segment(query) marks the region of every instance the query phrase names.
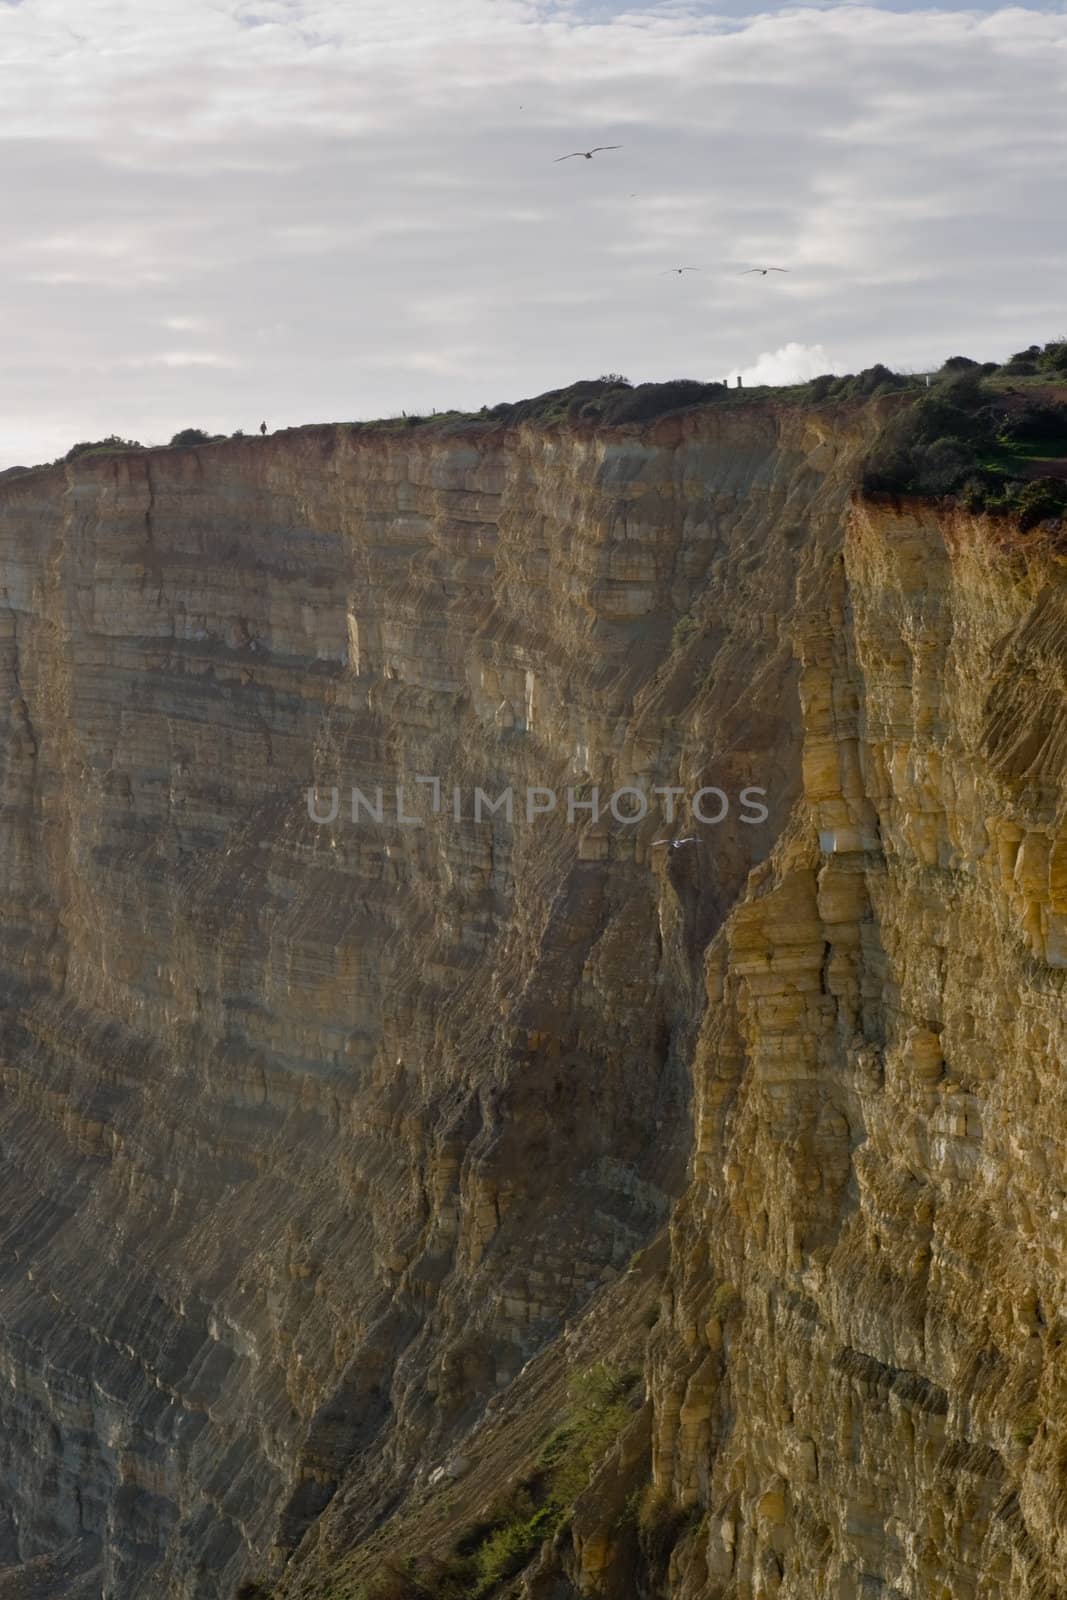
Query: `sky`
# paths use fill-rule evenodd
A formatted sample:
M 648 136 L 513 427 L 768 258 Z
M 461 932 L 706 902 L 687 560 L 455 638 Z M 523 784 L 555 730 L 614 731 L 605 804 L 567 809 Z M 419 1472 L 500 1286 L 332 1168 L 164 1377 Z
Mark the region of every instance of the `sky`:
M 687 376 L 780 382 L 874 363 L 922 371 L 959 352 L 988 360 L 1067 332 L 1067 4 L 939 5 L 670 0 L 635 5 L 545 0 L 0 0 L 0 468 L 54 458 L 75 442 L 115 434 L 156 444 L 186 425 L 222 432 L 496 404 L 611 371 L 641 382 Z M 596 144 L 622 145 L 589 161 L 554 158 Z M 789 269 L 766 277 L 743 272 L 756 263 Z

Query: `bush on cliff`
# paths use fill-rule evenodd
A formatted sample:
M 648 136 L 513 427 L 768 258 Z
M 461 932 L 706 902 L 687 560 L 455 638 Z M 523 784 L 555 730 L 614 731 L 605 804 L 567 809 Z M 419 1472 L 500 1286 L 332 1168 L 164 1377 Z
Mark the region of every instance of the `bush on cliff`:
M 1044 521 L 1058 519 L 1067 514 L 1067 480 L 1051 477 L 1041 477 L 1030 481 L 1019 491 L 1012 509 L 1018 517 L 1020 529 L 1025 533 Z
M 999 428 L 998 437 L 1003 443 L 1032 443 L 1063 442 L 1067 452 L 1067 405 L 1037 401 L 1005 416 Z
M 865 491 L 938 497 L 955 496 L 970 509 L 1015 517 L 1023 532 L 1067 512 L 1067 480 L 1050 475 L 1032 476 L 1042 460 L 1067 457 L 1067 406 L 1040 401 L 1009 407 L 1006 398 L 985 388 L 981 368 L 955 369 L 887 424 L 867 458 L 862 480 Z
M 213 436 L 198 428 L 191 427 L 179 431 L 170 440 L 171 447 L 183 448 L 212 442 Z
M 612 397 L 604 404 L 601 414 L 605 423 L 614 424 L 652 420 L 669 412 L 700 404 L 723 400 L 729 392 L 722 383 L 707 383 L 691 379 L 678 379 L 660 383 L 647 383 Z
M 601 1361 L 570 1380 L 568 1408 L 561 1423 L 543 1443 L 533 1471 L 494 1504 L 484 1519 L 459 1540 L 451 1556 L 423 1573 L 402 1562 L 387 1562 L 364 1591 L 365 1600 L 420 1600 L 424 1595 L 443 1600 L 484 1600 L 526 1567 L 542 1543 L 556 1534 L 571 1517 L 574 1503 L 589 1485 L 594 1472 L 634 1414 L 633 1403 L 640 1373 L 621 1372 Z
M 905 374 L 896 373 L 882 364 L 878 363 L 856 374 L 835 375 L 831 374 L 822 374 L 808 381 L 802 388 L 801 393 L 809 400 L 818 402 L 830 399 L 840 399 L 867 398 L 896 391 L 910 386 L 916 381 Z
M 888 423 L 866 460 L 862 486 L 869 492 L 907 493 L 937 495 L 949 494 L 962 485 L 978 466 L 977 445 L 989 435 L 988 424 L 977 411 L 968 409 L 969 391 L 961 392 L 948 384 L 934 389 Z M 957 385 L 967 382 L 965 377 L 955 380 Z
M 1048 376 L 1054 378 L 1067 375 L 1067 337 L 1061 337 L 1041 345 L 1035 344 L 1014 353 L 1000 369 L 1003 374 L 1015 376 Z
M 139 441 L 124 439 L 117 435 L 112 435 L 100 440 L 78 442 L 60 459 L 61 463 L 69 463 L 83 456 L 128 451 L 143 450 L 144 446 Z
M 502 403 L 490 408 L 488 415 L 492 419 L 513 426 L 522 423 L 535 423 L 548 424 L 565 421 L 576 414 L 576 408 L 583 404 L 601 400 L 610 395 L 630 388 L 627 380 L 616 374 L 593 380 L 581 380 L 564 388 L 553 390 L 517 403 Z

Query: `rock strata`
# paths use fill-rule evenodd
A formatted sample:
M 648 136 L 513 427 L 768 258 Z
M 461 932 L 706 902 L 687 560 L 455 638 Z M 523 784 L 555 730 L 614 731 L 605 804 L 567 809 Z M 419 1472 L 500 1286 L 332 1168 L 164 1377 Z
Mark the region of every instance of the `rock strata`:
M 161 1594 L 216 1600 L 250 1579 L 283 1595 L 355 1592 L 387 1550 L 441 1556 L 537 1447 L 572 1368 L 635 1359 L 645 1378 L 634 1420 L 521 1581 L 528 1600 L 631 1595 L 640 1572 L 678 1600 L 890 1596 L 1038 1600 L 1066 1586 L 1062 1380 L 1064 971 L 1067 961 L 1065 566 L 1048 539 L 926 506 L 858 502 L 852 486 L 879 413 L 755 404 L 697 409 L 637 427 L 318 428 L 215 446 L 84 459 L 0 486 L 0 843 L 6 892 L 0 926 L 0 1561 L 121 1600 Z M 662 793 L 639 822 L 591 807 L 624 789 L 680 791 L 672 823 Z M 690 799 L 704 789 L 728 800 L 721 822 L 694 821 Z M 761 790 L 766 819 L 743 821 L 744 790 Z

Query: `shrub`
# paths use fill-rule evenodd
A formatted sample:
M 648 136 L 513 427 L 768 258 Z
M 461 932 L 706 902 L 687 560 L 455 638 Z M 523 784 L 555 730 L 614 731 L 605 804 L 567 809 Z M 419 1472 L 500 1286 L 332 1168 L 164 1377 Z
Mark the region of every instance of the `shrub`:
M 822 374 L 810 380 L 807 386 L 809 397 L 817 401 L 823 400 L 831 395 L 837 382 L 835 375 L 831 374 Z
M 1035 375 L 1038 371 L 1038 359 L 1042 353 L 1041 346 L 1033 345 L 1027 349 L 1014 353 L 1001 368 L 1002 373 L 1013 375 Z
M 998 436 L 1004 442 L 1026 441 L 1041 442 L 1060 440 L 1067 441 L 1067 406 L 1060 404 L 1051 404 L 1038 401 L 1030 404 L 1006 416 L 1001 424 Z
M 720 383 L 706 383 L 690 379 L 679 379 L 661 383 L 647 383 L 615 396 L 605 404 L 603 415 L 606 422 L 613 424 L 651 420 L 672 411 L 711 401 L 721 401 L 728 392 Z
M 634 1372 L 622 1373 L 602 1361 L 570 1379 L 568 1407 L 564 1419 L 543 1443 L 534 1473 L 493 1506 L 485 1520 L 460 1539 L 452 1556 L 436 1571 L 429 1590 L 437 1600 L 463 1595 L 464 1600 L 482 1600 L 502 1582 L 522 1571 L 543 1541 L 555 1535 L 568 1521 L 574 1502 L 588 1486 L 592 1473 L 632 1416 L 630 1396 L 641 1375 Z M 407 1596 L 397 1594 L 396 1600 L 408 1600 Z
M 979 364 L 971 358 L 960 355 L 947 358 L 942 366 L 941 371 L 946 373 L 963 371 L 978 368 Z
M 145 447 L 137 441 L 124 439 L 116 435 L 112 435 L 97 441 L 84 441 L 76 444 L 60 459 L 64 463 L 71 462 L 80 457 L 91 454 L 99 454 L 131 450 L 141 450 Z
M 909 379 L 879 363 L 860 373 L 850 381 L 849 394 L 853 396 L 862 397 L 889 392 L 907 386 Z
M 984 393 L 980 369 L 976 368 L 946 374 L 937 381 L 931 391 L 931 400 L 950 405 L 972 417 L 983 401 Z
M 211 442 L 212 436 L 202 429 L 194 428 L 186 428 L 175 434 L 170 441 L 171 447 L 188 447 Z
M 975 452 L 970 444 L 958 438 L 949 436 L 938 439 L 925 446 L 917 457 L 913 488 L 917 493 L 935 496 L 947 495 L 957 488 L 974 469 L 977 463 Z
M 474 1558 L 476 1580 L 475 1595 L 485 1595 L 504 1579 L 515 1576 L 528 1562 L 543 1537 L 547 1516 L 538 1524 L 539 1517 L 528 1494 L 522 1490 L 507 1507 L 506 1520 L 491 1532 L 478 1549 Z
M 695 619 L 691 614 L 687 613 L 680 617 L 676 622 L 672 631 L 672 644 L 675 649 L 681 648 L 693 637 L 698 630 L 698 625 Z
M 516 403 L 502 403 L 490 408 L 488 416 L 511 426 L 524 422 L 549 424 L 565 420 L 574 402 L 598 399 L 620 390 L 621 383 L 612 377 L 593 380 L 581 380 L 565 388 L 548 391 L 538 396 Z
M 1052 477 L 1041 477 L 1028 482 L 1017 496 L 1016 507 L 1020 529 L 1025 532 L 1045 521 L 1060 519 L 1067 511 L 1067 481 Z
M 742 1303 L 742 1298 L 736 1287 L 729 1283 L 724 1283 L 717 1288 L 713 1296 L 711 1304 L 713 1315 L 721 1319 L 728 1317 L 732 1312 L 740 1307 Z
M 1041 368 L 1055 374 L 1067 374 L 1067 338 L 1046 344 L 1039 362 Z

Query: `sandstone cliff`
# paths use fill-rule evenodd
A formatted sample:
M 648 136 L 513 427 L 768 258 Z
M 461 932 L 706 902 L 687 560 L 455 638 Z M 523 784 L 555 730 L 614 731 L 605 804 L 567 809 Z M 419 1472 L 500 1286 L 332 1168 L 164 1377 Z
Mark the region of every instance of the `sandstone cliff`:
M 393 1557 L 414 1565 L 412 1593 L 446 1593 L 449 1554 L 474 1548 L 502 1493 L 541 1493 L 547 1434 L 567 1413 L 568 1374 L 632 1371 L 613 1442 L 507 1584 L 528 1596 L 1049 1597 L 1067 1585 L 1064 1167 L 1061 1098 L 1067 922 L 1065 567 L 1046 538 L 927 507 L 855 503 L 856 459 L 879 424 L 877 408 L 808 410 L 755 403 L 691 410 L 642 427 L 321 428 L 227 445 L 82 460 L 0 486 L 0 847 L 4 868 L 0 1133 L 0 1560 L 67 1593 L 228 1597 L 243 1580 L 289 1596 L 370 1593 Z M 718 787 L 734 804 L 717 827 L 566 812 L 472 818 L 470 796 L 539 787 L 587 800 L 630 786 Z M 428 775 L 444 784 L 442 810 L 409 827 L 396 820 L 395 786 L 426 799 Z M 383 822 L 346 811 L 351 786 L 385 795 Z M 766 790 L 767 821 L 746 826 L 736 796 Z M 308 816 L 307 788 L 342 804 L 328 823 Z M 667 832 L 701 841 L 675 851 L 653 843 Z

